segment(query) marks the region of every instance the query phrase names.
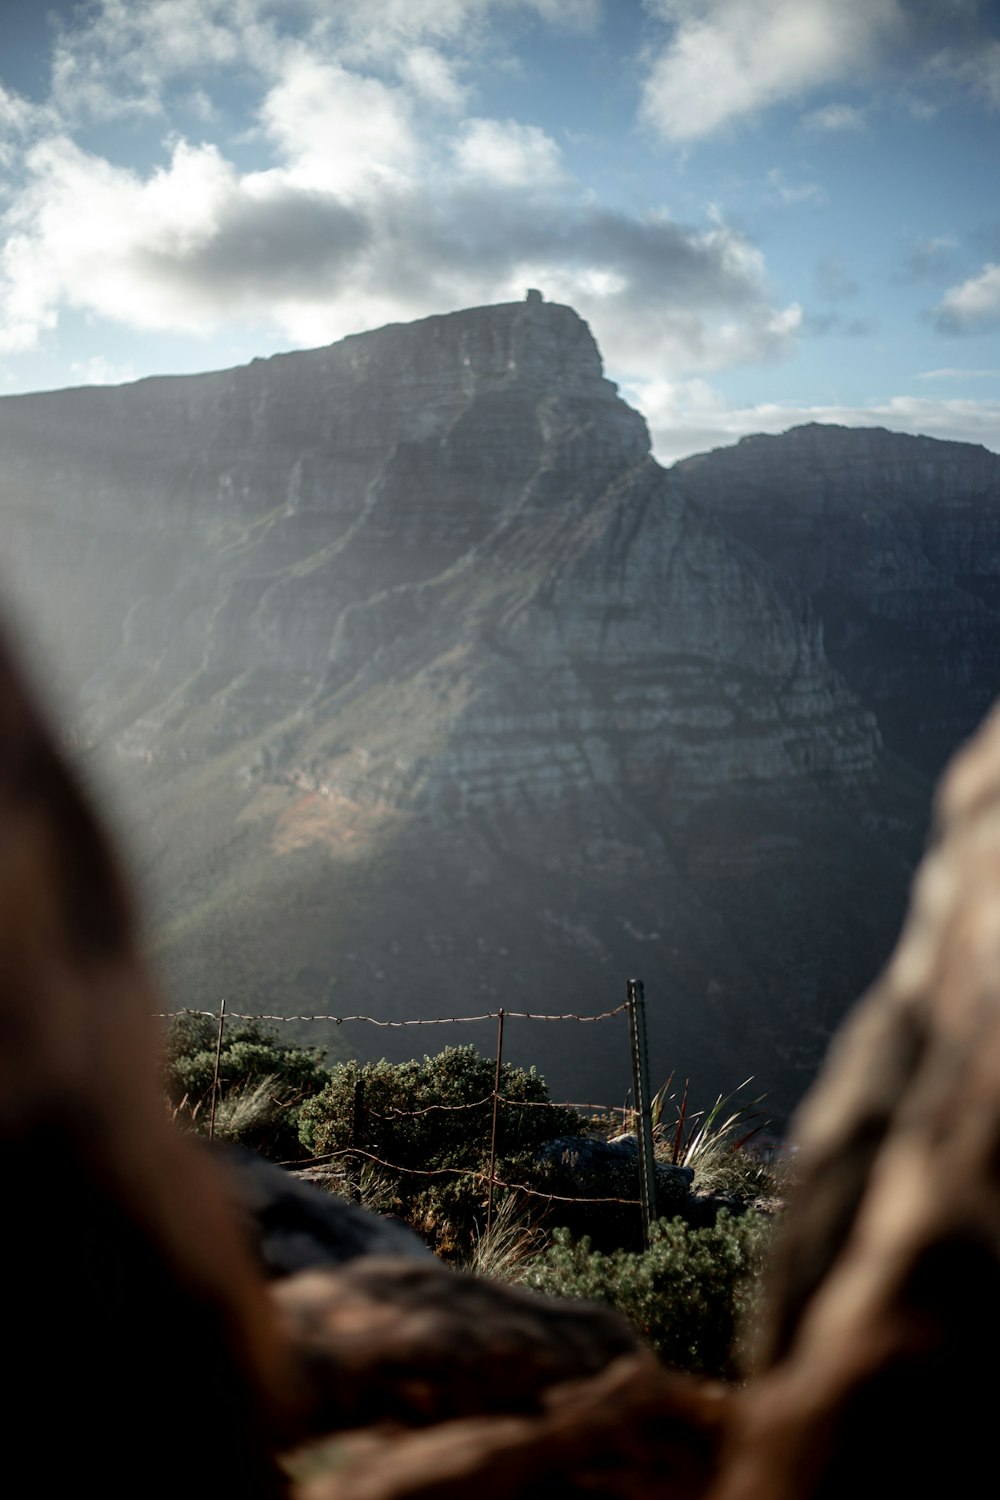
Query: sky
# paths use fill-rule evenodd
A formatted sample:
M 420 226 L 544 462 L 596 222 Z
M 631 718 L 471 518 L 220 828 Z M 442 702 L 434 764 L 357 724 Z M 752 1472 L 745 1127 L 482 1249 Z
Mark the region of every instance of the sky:
M 779 432 L 806 420 L 862 424 L 1000 446 L 1000 0 L 87 0 L 0 0 L 0 392 L 39 390 L 230 367 L 281 350 L 315 347 L 366 328 L 523 296 L 529 286 L 578 309 L 600 342 L 608 374 L 649 420 L 656 454 L 665 462 L 760 431 Z

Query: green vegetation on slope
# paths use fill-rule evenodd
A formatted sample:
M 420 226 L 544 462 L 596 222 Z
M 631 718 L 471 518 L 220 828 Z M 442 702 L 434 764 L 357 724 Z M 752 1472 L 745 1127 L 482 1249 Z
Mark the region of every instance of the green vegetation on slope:
M 304 1103 L 300 1118 L 301 1141 L 314 1155 L 361 1153 L 402 1170 L 391 1173 L 395 1208 L 440 1252 L 452 1255 L 468 1248 L 484 1217 L 493 1112 L 494 1063 L 469 1044 L 401 1064 L 351 1062 L 333 1067 L 327 1089 Z M 555 1137 L 585 1130 L 585 1120 L 574 1111 L 550 1106 L 545 1081 L 533 1071 L 506 1064 L 501 1067 L 499 1093 L 506 1102 L 497 1110 L 496 1178 L 531 1185 L 537 1175 L 536 1157 L 540 1146 Z M 359 1086 L 363 1091 L 362 1125 L 356 1135 L 356 1102 Z
M 548 1293 L 606 1303 L 628 1318 L 665 1363 L 678 1369 L 729 1379 L 737 1378 L 745 1366 L 747 1333 L 771 1232 L 770 1222 L 756 1213 L 733 1219 L 723 1210 L 714 1225 L 694 1229 L 678 1217 L 652 1224 L 650 1250 L 640 1253 L 618 1250 L 606 1255 L 592 1249 L 588 1238 L 574 1242 L 566 1229 L 555 1228 L 551 1244 L 529 1263 L 520 1279 L 529 1287 Z
M 220 1138 L 233 1140 L 281 1161 L 299 1156 L 299 1113 L 304 1100 L 323 1089 L 330 1077 L 320 1048 L 303 1048 L 281 1041 L 274 1030 L 254 1020 L 225 1027 L 219 1059 L 219 1085 L 216 1103 L 215 1132 Z M 165 1041 L 165 1081 L 168 1100 L 179 1123 L 201 1131 L 208 1131 L 217 1042 L 217 1021 L 212 1016 L 186 1011 L 171 1019 Z
M 607 1303 L 628 1319 L 667 1365 L 732 1380 L 743 1368 L 756 1291 L 771 1232 L 770 1221 L 758 1214 L 699 1213 L 692 1224 L 680 1216 L 654 1223 L 648 1252 L 632 1248 L 637 1209 L 617 1210 L 621 1239 L 596 1250 L 588 1233 L 576 1237 L 560 1221 L 570 1214 L 577 1229 L 587 1223 L 588 1207 L 548 1199 L 542 1148 L 554 1140 L 606 1135 L 613 1126 L 550 1103 L 545 1082 L 536 1072 L 506 1064 L 501 1068 L 492 1223 L 487 1233 L 486 1218 L 495 1064 L 471 1046 L 447 1047 L 436 1055 L 399 1063 L 323 1063 L 321 1052 L 281 1042 L 271 1029 L 251 1021 L 226 1028 L 220 1060 L 215 1133 L 285 1160 L 306 1154 L 343 1165 L 341 1183 L 376 1211 L 400 1214 L 442 1257 L 479 1273 L 519 1282 L 545 1293 Z M 180 1124 L 201 1131 L 207 1130 L 218 1027 L 212 1015 L 185 1013 L 171 1020 L 167 1038 L 166 1092 Z M 709 1124 L 700 1126 L 701 1153 L 710 1170 L 704 1187 L 726 1186 L 740 1201 L 774 1190 L 774 1172 L 732 1142 L 739 1108 L 725 1119 L 716 1111 L 720 1139 L 713 1143 Z M 622 1192 L 620 1161 L 600 1191 Z M 607 1229 L 607 1204 L 590 1208 L 593 1224 Z M 672 1129 L 661 1150 L 669 1159 L 678 1135 Z M 506 1182 L 534 1189 L 534 1195 L 510 1190 Z

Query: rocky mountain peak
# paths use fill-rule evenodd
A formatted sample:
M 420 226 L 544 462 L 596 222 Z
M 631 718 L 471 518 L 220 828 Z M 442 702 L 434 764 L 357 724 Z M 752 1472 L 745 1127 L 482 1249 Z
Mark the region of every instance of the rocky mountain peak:
M 312 355 L 319 371 L 347 370 L 361 379 L 393 369 L 393 378 L 406 386 L 415 381 L 472 381 L 480 390 L 525 383 L 539 390 L 557 390 L 562 396 L 613 396 L 615 387 L 604 380 L 601 354 L 586 322 L 571 307 L 546 301 L 539 296 L 520 302 L 485 306 L 430 317 L 408 324 L 392 324 L 369 333 L 356 334 Z M 311 357 L 297 354 L 252 362 L 251 370 L 269 369 L 283 379 L 282 362 Z
M 573 310 L 531 295 L 523 302 L 469 309 L 212 374 L 0 400 L 0 499 L 8 577 L 76 684 L 78 732 L 118 787 L 155 896 L 157 945 L 177 1002 L 213 1009 L 223 991 L 248 1011 L 466 1014 L 474 1009 L 605 1010 L 630 972 L 646 978 L 655 1070 L 693 1076 L 711 1094 L 754 1071 L 780 1112 L 807 1082 L 831 1027 L 889 952 L 928 805 L 924 766 L 891 758 L 910 731 L 896 683 L 921 704 L 920 743 L 947 739 L 989 679 L 991 542 L 991 454 L 878 432 L 811 428 L 685 461 L 667 473 L 651 459 L 645 421 L 616 395 L 587 326 Z M 574 1097 L 620 1098 L 627 1083 L 627 1049 L 578 1036 L 571 1045 L 536 1032 L 510 1044 Z M 919 687 L 925 641 L 951 664 L 946 713 Z M 412 1033 L 353 1034 L 352 1046 L 407 1053 Z M 483 1039 L 442 1029 L 439 1044 Z

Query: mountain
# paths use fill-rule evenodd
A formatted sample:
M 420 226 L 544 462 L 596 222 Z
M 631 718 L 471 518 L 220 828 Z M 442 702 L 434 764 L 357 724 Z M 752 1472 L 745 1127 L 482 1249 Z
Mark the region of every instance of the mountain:
M 735 447 L 682 461 L 674 471 L 689 498 L 704 506 L 723 526 L 807 592 L 823 624 L 826 655 L 876 717 L 886 745 L 926 773 L 936 777 L 955 748 L 972 733 L 1000 689 L 1000 505 L 1000 458 L 982 447 L 872 429 L 852 429 L 811 424 L 777 437 L 757 436 L 742 439 Z
M 71 697 L 79 759 L 115 798 L 151 908 L 150 936 L 174 1005 L 281 1013 L 360 1012 L 396 1019 L 514 1010 L 591 1013 L 619 1003 L 629 974 L 645 979 L 654 1081 L 690 1075 L 703 1098 L 753 1073 L 779 1118 L 809 1081 L 830 1031 L 890 951 L 926 823 L 933 757 L 910 753 L 896 722 L 907 701 L 928 738 L 940 673 L 921 691 L 919 652 L 961 627 L 984 666 L 969 688 L 956 667 L 937 734 L 941 744 L 976 712 L 988 674 L 989 587 L 968 588 L 1000 464 L 983 449 L 814 428 L 661 469 L 650 457 L 646 426 L 606 379 L 590 332 L 572 309 L 530 299 L 427 319 L 219 373 L 0 399 L 0 484 L 5 588 Z M 621 1101 L 629 1080 L 626 1027 L 621 1019 L 596 1026 L 509 1022 L 506 1055 L 544 1071 L 556 1096 Z M 870 533 L 899 567 L 893 618 L 859 593 L 858 551 L 830 531 L 818 487 L 850 513 L 851 494 L 877 518 Z M 492 1049 L 495 1026 L 385 1030 L 356 1025 L 310 1038 L 397 1059 L 461 1040 Z M 922 517 L 945 501 L 934 567 L 916 564 L 906 484 L 917 477 Z M 914 619 L 911 671 L 896 693 L 906 570 Z M 854 654 L 849 624 L 863 618 L 869 633 Z

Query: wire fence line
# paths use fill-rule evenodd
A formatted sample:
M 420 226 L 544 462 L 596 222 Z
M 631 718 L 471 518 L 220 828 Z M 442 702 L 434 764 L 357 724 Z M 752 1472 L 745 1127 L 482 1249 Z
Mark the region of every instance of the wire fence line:
M 283 1015 L 229 1012 L 223 998 L 217 1011 L 197 1010 L 158 1013 L 158 1018 L 168 1020 L 181 1015 L 200 1015 L 217 1021 L 209 1135 L 214 1135 L 224 1031 L 227 1021 L 306 1022 L 336 1024 L 361 1023 L 383 1028 L 474 1024 L 492 1020 L 497 1022 L 494 1088 L 478 1102 L 454 1105 L 434 1104 L 410 1111 L 392 1109 L 385 1116 L 365 1108 L 363 1077 L 356 1084 L 351 1145 L 311 1160 L 316 1163 L 346 1156 L 368 1160 L 388 1170 L 419 1177 L 468 1176 L 485 1182 L 487 1190 L 486 1232 L 491 1228 L 494 1188 L 499 1187 L 551 1201 L 581 1203 L 612 1203 L 641 1208 L 644 1240 L 648 1249 L 650 1224 L 656 1217 L 656 1183 L 653 1162 L 652 1106 L 646 1050 L 644 987 L 641 980 L 628 980 L 624 1002 L 597 1013 L 511 1011 L 503 1008 L 471 1016 L 389 1019 L 362 1014 Z M 640 1198 L 564 1196 L 520 1184 L 506 1182 L 496 1176 L 497 1121 L 500 1108 L 520 1107 L 593 1109 L 610 1114 L 623 1107 L 594 1104 L 563 1105 L 550 1101 L 515 1100 L 504 1095 L 500 1088 L 505 1020 L 584 1024 L 608 1021 L 625 1013 L 628 1019 L 640 1185 Z M 385 1161 L 364 1148 L 361 1138 L 365 1116 L 385 1121 L 441 1113 L 454 1113 L 481 1110 L 492 1107 L 488 1171 L 463 1168 L 416 1169 Z
M 416 1177 L 437 1177 L 445 1175 L 476 1178 L 485 1184 L 489 1177 L 488 1172 L 470 1168 L 449 1168 L 423 1169 L 399 1166 L 358 1147 L 350 1146 L 309 1159 L 307 1163 L 319 1165 L 337 1158 L 359 1156 L 384 1168 Z M 494 1185 L 548 1201 L 563 1202 L 577 1204 L 594 1203 L 615 1204 L 633 1207 L 642 1207 L 642 1199 L 609 1196 L 587 1197 L 562 1195 L 516 1183 L 507 1182 L 494 1176 L 492 1180 Z M 305 1165 L 298 1161 L 297 1166 Z
M 511 1011 L 504 1008 L 476 1015 L 427 1018 L 385 1019 L 362 1014 L 338 1016 L 333 1014 L 289 1015 L 225 1012 L 228 1020 L 278 1022 L 329 1022 L 338 1025 L 358 1022 L 367 1023 L 384 1028 L 395 1028 L 478 1023 L 501 1018 L 545 1022 L 558 1022 L 573 1021 L 581 1023 L 601 1022 L 627 1011 L 627 1001 L 615 1007 L 597 1014 L 580 1014 L 576 1013 L 550 1014 Z M 169 1019 L 181 1014 L 200 1015 L 216 1019 L 220 1012 L 213 1010 L 188 1010 L 180 1012 L 157 1012 L 158 1019 Z
M 477 1110 L 493 1101 L 495 1095 L 491 1092 L 479 1100 L 460 1104 L 433 1104 L 413 1110 L 405 1110 L 394 1108 L 383 1114 L 369 1108 L 366 1112 L 368 1117 L 385 1121 L 404 1118 L 415 1118 L 434 1113 L 447 1113 Z M 585 1102 L 514 1099 L 497 1093 L 496 1098 L 499 1104 L 518 1108 L 593 1110 L 606 1114 L 628 1113 L 628 1106 Z

